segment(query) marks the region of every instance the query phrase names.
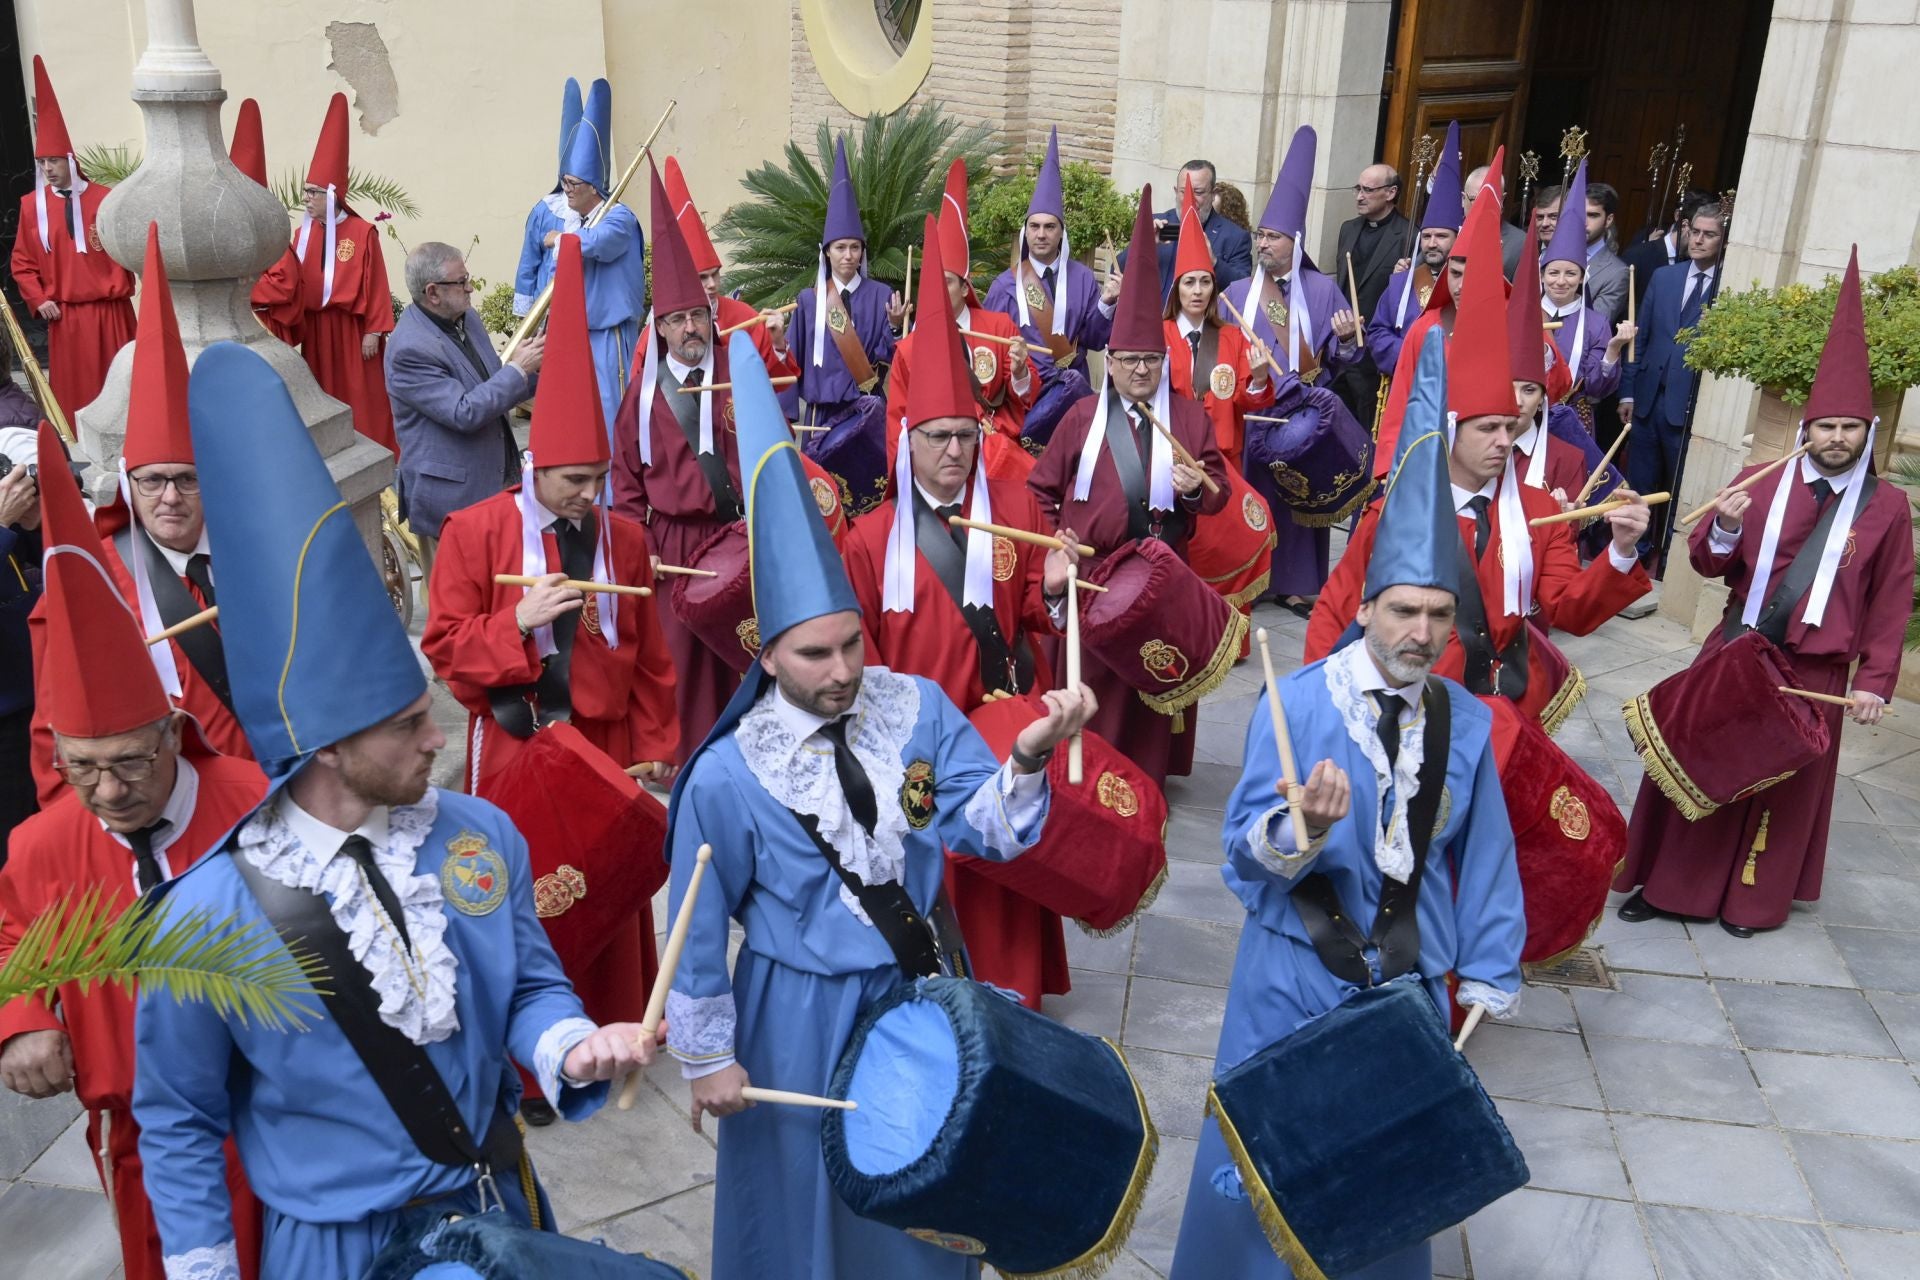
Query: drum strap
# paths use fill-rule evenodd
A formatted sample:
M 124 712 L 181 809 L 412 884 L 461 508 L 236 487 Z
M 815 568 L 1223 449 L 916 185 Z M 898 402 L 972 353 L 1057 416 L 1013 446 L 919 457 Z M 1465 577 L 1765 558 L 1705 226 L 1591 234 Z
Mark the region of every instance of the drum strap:
M 828 334 L 838 351 L 850 377 L 861 393 L 871 393 L 878 382 L 878 375 L 865 349 L 852 317 L 835 279 L 828 277 Z M 836 312 L 842 319 L 837 327 L 832 321 Z
M 493 717 L 503 730 L 517 739 L 529 739 L 542 723 L 569 720 L 572 712 L 570 694 L 570 663 L 582 610 L 561 614 L 552 624 L 556 652 L 547 658 L 535 683 L 489 688 L 487 694 Z M 589 580 L 593 577 L 594 549 L 598 534 L 596 516 L 590 511 L 577 531 L 562 521 L 555 534 L 564 573 L 576 580 Z
M 203 607 L 187 589 L 162 552 L 149 536 L 141 534 L 136 547 L 133 528 L 129 526 L 114 536 L 114 544 L 123 564 L 132 569 L 131 557 L 136 554 L 144 556 L 157 611 L 163 624 L 172 626 L 200 612 Z M 225 665 L 221 635 L 217 624 L 195 627 L 174 638 L 194 669 L 223 706 L 231 712 L 233 704 Z
M 1792 613 L 1813 585 L 1832 525 L 1842 504 L 1837 496 L 1826 504 L 1817 521 L 1765 603 L 1754 627 L 1776 645 L 1784 644 Z M 1732 640 L 1747 631 L 1741 621 L 1744 598 L 1737 598 L 1730 601 L 1723 625 L 1723 637 Z M 1877 478 L 1869 472 L 1865 475 L 1856 511 L 1864 511 L 1877 486 Z
M 1363 937 L 1341 902 L 1329 876 L 1319 872 L 1308 874 L 1293 889 L 1291 898 L 1318 956 L 1333 975 L 1364 989 L 1376 985 L 1367 956 L 1369 950 L 1378 953 L 1381 983 L 1415 970 L 1419 958 L 1420 940 L 1417 906 L 1429 845 L 1433 836 L 1450 755 L 1450 703 L 1441 680 L 1429 676 L 1423 696 L 1425 716 L 1424 755 L 1418 774 L 1418 788 L 1408 804 L 1407 818 L 1414 857 L 1412 873 L 1406 883 L 1385 877 L 1379 909 L 1369 934 Z
M 985 691 L 1023 692 L 1033 685 L 1035 660 L 1023 634 L 1016 648 L 1009 645 L 1000 628 L 996 611 L 992 606 L 976 607 L 966 604 L 964 594 L 966 560 L 964 551 L 951 535 L 949 528 L 930 507 L 915 487 L 914 495 L 916 544 L 965 621 L 976 643 L 980 677 Z
M 1456 634 L 1462 647 L 1465 659 L 1461 682 L 1476 695 L 1499 695 L 1517 701 L 1525 694 L 1528 683 L 1529 633 L 1525 625 L 1504 652 L 1496 652 L 1491 642 L 1484 599 L 1477 574 L 1477 565 L 1463 539 L 1460 543 L 1460 591 L 1457 604 Z M 1496 660 L 1499 664 L 1497 688 L 1493 670 Z
M 668 404 L 712 495 L 716 518 L 724 524 L 741 518 L 743 507 L 718 443 L 719 433 L 716 429 L 716 448 L 709 453 L 700 450 L 699 418 L 700 394 L 680 394 L 681 382 L 663 361 L 658 378 Z
M 461 1115 L 455 1099 L 425 1049 L 379 1018 L 379 1001 L 364 967 L 353 957 L 346 934 L 334 920 L 324 896 L 311 890 L 290 887 L 264 874 L 230 842 L 232 864 L 286 944 L 316 957 L 328 979 L 317 990 L 328 1012 L 421 1153 L 437 1164 L 472 1168 L 483 1175 L 515 1169 L 523 1152 L 519 1129 L 503 1111 L 496 1112 L 483 1144 L 477 1141 Z

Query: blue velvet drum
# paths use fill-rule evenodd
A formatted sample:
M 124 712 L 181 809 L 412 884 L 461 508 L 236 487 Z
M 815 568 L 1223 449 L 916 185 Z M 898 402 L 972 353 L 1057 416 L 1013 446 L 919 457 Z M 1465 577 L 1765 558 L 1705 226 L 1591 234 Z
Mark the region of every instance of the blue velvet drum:
M 978 983 L 963 979 L 933 978 L 902 985 L 871 1007 L 856 1027 L 829 1087 L 831 1097 L 857 1102 L 858 1110 L 827 1112 L 822 1129 L 824 1163 L 835 1192 L 858 1215 L 902 1229 L 927 1243 L 980 1258 L 1008 1277 L 1098 1276 L 1119 1252 L 1137 1211 L 1157 1150 L 1157 1137 L 1138 1088 L 1116 1046 L 1057 1024 Z
M 1432 1000 L 1417 980 L 1401 979 L 1367 990 L 1218 1076 L 1207 1100 L 1268 1239 L 1299 1280 L 1345 1276 L 1452 1227 L 1529 1180 L 1527 1164 L 1464 1056 L 1455 1050 Z

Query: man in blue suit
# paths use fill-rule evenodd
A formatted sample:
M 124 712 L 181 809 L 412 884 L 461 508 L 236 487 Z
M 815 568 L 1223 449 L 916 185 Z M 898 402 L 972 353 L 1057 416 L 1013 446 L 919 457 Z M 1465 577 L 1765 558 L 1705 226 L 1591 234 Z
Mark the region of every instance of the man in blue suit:
M 385 352 L 386 377 L 401 454 L 399 465 L 400 510 L 420 544 L 424 576 L 430 578 L 440 530 L 447 516 L 500 492 L 520 477 L 519 453 L 508 416 L 512 407 L 532 394 L 533 378 L 541 363 L 545 337 L 537 334 L 522 343 L 504 367 L 470 301 L 472 284 L 461 253 L 447 244 L 429 242 L 417 246 L 406 259 L 405 276 L 413 303 L 398 320 Z
M 1164 294 L 1170 292 L 1176 278 L 1173 271 L 1179 223 L 1179 195 L 1183 184 L 1191 182 L 1203 229 L 1214 256 L 1216 292 L 1252 274 L 1252 241 L 1250 232 L 1214 211 L 1213 194 L 1217 179 L 1214 165 L 1205 159 L 1194 159 L 1184 164 L 1176 178 L 1174 207 L 1155 216 L 1155 226 L 1159 237 L 1156 248 Z M 1119 267 L 1124 271 L 1127 251 L 1123 249 L 1119 256 Z
M 1624 372 L 1618 412 L 1622 424 L 1632 423 L 1634 430 L 1628 449 L 1629 484 L 1639 494 L 1672 490 L 1689 437 L 1697 374 L 1685 365 L 1686 344 L 1679 337 L 1680 331 L 1695 326 L 1718 292 L 1726 230 L 1719 204 L 1706 204 L 1696 210 L 1686 228 L 1687 258 L 1655 271 L 1640 316 L 1646 339 Z M 1639 545 L 1641 558 L 1653 572 L 1658 553 L 1665 547 L 1671 504 L 1655 508 L 1653 519 Z

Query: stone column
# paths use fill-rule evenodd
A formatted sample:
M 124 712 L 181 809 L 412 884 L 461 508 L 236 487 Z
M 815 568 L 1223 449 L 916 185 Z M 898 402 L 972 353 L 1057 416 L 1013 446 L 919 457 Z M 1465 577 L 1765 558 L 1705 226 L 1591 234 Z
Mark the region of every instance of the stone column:
M 192 0 L 145 0 L 148 45 L 134 70 L 132 97 L 143 114 L 146 137 L 142 164 L 103 201 L 97 226 L 109 255 L 137 275 L 142 271 L 148 224 L 156 222 L 188 364 L 212 342 L 239 341 L 262 355 L 280 374 L 353 513 L 372 554 L 380 529 L 379 493 L 391 479 L 394 459 L 384 448 L 354 432 L 348 406 L 322 392 L 299 354 L 264 330 L 252 312 L 249 294 L 258 275 L 277 260 L 290 239 L 287 212 L 276 197 L 237 170 L 228 158 L 219 110 L 226 97 L 219 73 L 198 44 Z M 131 343 L 115 356 L 100 396 L 75 414 L 83 454 L 97 463 L 90 481 L 96 501 L 110 497 L 124 440 L 133 351 Z

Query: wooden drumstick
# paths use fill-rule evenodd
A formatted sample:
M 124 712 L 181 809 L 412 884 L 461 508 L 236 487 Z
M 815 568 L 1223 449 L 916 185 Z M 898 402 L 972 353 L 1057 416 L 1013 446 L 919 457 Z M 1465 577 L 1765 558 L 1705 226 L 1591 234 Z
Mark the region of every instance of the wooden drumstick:
M 691 873 L 680 909 L 673 922 L 660 960 L 659 969 L 641 1023 L 642 1044 L 654 1040 L 663 1017 L 666 1002 L 691 925 L 694 908 L 706 869 L 712 858 L 711 844 L 702 844 L 697 851 L 695 867 Z M 617 1105 L 620 1110 L 629 1110 L 633 1106 L 643 1073 L 636 1070 L 628 1076 L 621 1090 Z
M 750 318 L 719 330 L 716 336 L 721 337 L 729 336 L 734 332 L 753 327 L 766 322 L 771 316 L 789 313 L 798 306 L 797 300 L 778 307 L 767 309 Z
M 1528 522 L 1530 527 L 1538 527 L 1570 522 L 1596 516 L 1601 516 L 1637 502 L 1650 506 L 1661 505 L 1671 500 L 1671 494 L 1664 492 L 1629 498 L 1615 497 L 1597 504 L 1575 508 L 1553 515 L 1533 518 Z
M 1283 425 L 1288 422 L 1290 418 L 1246 414 L 1244 420 Z
M 1629 263 L 1629 284 L 1627 292 L 1627 322 L 1631 324 L 1635 323 L 1635 297 L 1636 265 Z M 1635 360 L 1637 348 L 1637 332 L 1629 338 L 1628 353 L 1629 364 Z
M 958 331 L 967 338 L 974 339 L 1010 346 L 1021 339 L 986 333 L 969 329 L 963 328 Z
M 1221 305 L 1225 306 L 1235 322 L 1249 340 L 1257 346 L 1264 359 L 1276 378 L 1284 378 L 1286 372 L 1277 363 L 1270 352 L 1255 336 L 1252 329 L 1240 311 L 1221 293 L 1219 300 Z
M 1103 594 L 1109 593 L 1109 588 L 1079 579 L 1076 574 L 1072 579 L 1074 584 L 1079 590 Z
M 656 573 L 694 577 L 706 577 L 710 578 L 719 576 L 716 571 L 664 564 L 655 564 L 654 569 Z
M 1543 321 L 1542 328 L 1546 331 L 1557 331 L 1564 327 L 1564 320 L 1555 319 L 1550 321 Z
M 1066 600 L 1066 680 L 1068 689 L 1078 690 L 1082 682 L 1080 628 L 1078 591 L 1069 589 Z M 1082 735 L 1076 731 L 1068 742 L 1068 783 L 1077 786 L 1083 783 L 1083 752 Z M 1070 586 L 1078 584 L 1078 564 L 1068 564 L 1067 573 Z
M 733 385 L 731 381 L 723 381 L 692 386 L 682 386 L 677 390 L 682 394 L 699 394 L 731 389 Z M 798 381 L 798 376 L 777 376 L 769 379 L 772 386 L 781 387 L 792 385 Z
M 1290 821 L 1298 852 L 1306 852 L 1311 842 L 1300 803 L 1305 791 L 1300 781 L 1289 732 L 1273 666 L 1266 628 L 1261 628 L 1254 633 L 1260 650 L 1266 681 L 1266 691 L 1277 749 L 1281 764 L 1282 778 L 1286 785 Z
M 743 1098 L 750 1102 L 780 1104 L 851 1111 L 858 1109 L 858 1104 L 850 1100 L 843 1100 L 777 1089 L 762 1088 L 750 1085 L 742 1087 L 741 1093 Z
M 1631 428 L 1631 419 L 1622 428 L 1612 445 L 1607 450 L 1574 499 L 1574 506 L 1582 505 L 1604 477 L 1615 455 L 1625 440 Z
M 1852 708 L 1858 705 L 1854 699 L 1848 696 L 1827 694 L 1784 685 L 1777 687 L 1780 692 L 1819 702 Z
M 974 520 L 960 516 L 953 516 L 948 518 L 950 525 L 968 529 L 977 529 L 1014 540 L 1051 549 L 1064 549 L 1066 545 L 1060 538 L 1014 527 Z M 1087 544 L 1078 544 L 1077 549 L 1082 557 L 1091 557 L 1097 554 L 1095 548 Z
M 1351 252 L 1345 254 L 1349 288 L 1349 298 L 1357 324 L 1364 326 L 1363 315 L 1358 297 L 1358 292 L 1353 262 L 1353 256 Z
M 1463 1052 L 1468 1039 L 1481 1021 L 1486 1011 L 1485 1006 L 1477 1004 L 1469 1007 L 1461 1030 L 1454 1044 L 1456 1051 Z
M 146 638 L 146 644 L 150 646 L 165 641 L 217 619 L 220 610 L 216 604 L 184 619 Z
M 1199 471 L 1206 489 L 1212 493 L 1220 493 L 1220 487 L 1199 463 L 1158 419 L 1151 409 L 1144 401 L 1137 406 L 1153 427 L 1167 440 L 1179 461 Z
M 565 579 L 558 585 L 591 594 L 605 593 L 617 595 L 646 597 L 654 594 L 648 587 L 570 579 Z M 531 587 L 539 584 L 543 579 L 533 576 L 498 573 L 494 575 L 495 583 L 501 585 Z
M 1742 481 L 1728 488 L 1727 495 L 1745 490 L 1780 468 L 1804 455 L 1810 449 L 1810 443 L 1804 443 L 1791 452 L 1768 464 Z M 1681 527 L 1690 526 L 1709 512 L 1716 509 L 1720 494 L 1713 499 L 1683 516 L 1680 521 Z

